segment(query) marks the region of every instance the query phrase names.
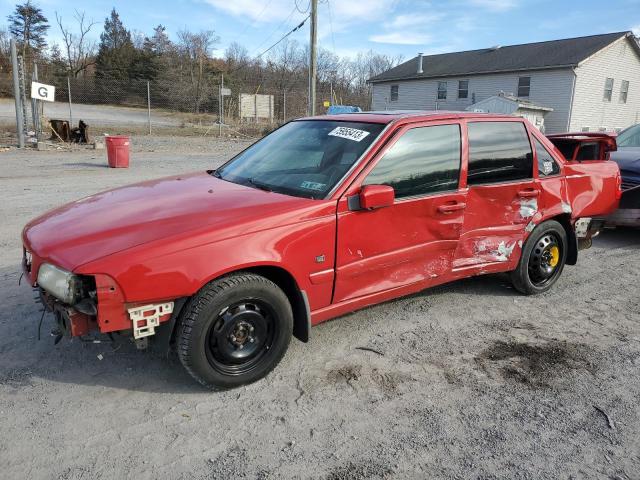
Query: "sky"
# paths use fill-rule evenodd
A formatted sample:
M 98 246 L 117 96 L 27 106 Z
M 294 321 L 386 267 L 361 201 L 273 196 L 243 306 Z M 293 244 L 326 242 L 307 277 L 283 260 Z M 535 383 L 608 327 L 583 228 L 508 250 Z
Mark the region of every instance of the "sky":
M 629 30 L 633 30 L 640 36 L 640 0 L 610 0 L 606 2 L 591 0 L 458 0 L 442 1 L 420 0 L 319 0 L 319 45 L 341 56 L 352 56 L 371 49 L 377 52 L 411 58 L 420 52 L 428 54 L 458 51 Z M 213 56 L 222 56 L 227 45 L 235 41 L 245 46 L 251 55 L 261 53 L 308 16 L 309 0 L 155 0 L 151 2 L 131 0 L 124 2 L 105 0 L 35 0 L 50 20 L 50 39 L 59 42 L 60 36 L 55 20 L 55 12 L 62 16 L 64 23 L 71 23 L 75 7 L 80 6 L 90 18 L 100 23 L 94 27 L 94 36 L 97 41 L 105 18 L 113 7 L 118 11 L 126 27 L 133 31 L 148 35 L 156 24 L 163 24 L 173 40 L 180 29 L 213 30 L 221 37 Z M 0 0 L 0 22 L 5 21 L 15 6 L 15 0 Z M 289 37 L 303 44 L 308 42 L 309 32 L 308 23 Z

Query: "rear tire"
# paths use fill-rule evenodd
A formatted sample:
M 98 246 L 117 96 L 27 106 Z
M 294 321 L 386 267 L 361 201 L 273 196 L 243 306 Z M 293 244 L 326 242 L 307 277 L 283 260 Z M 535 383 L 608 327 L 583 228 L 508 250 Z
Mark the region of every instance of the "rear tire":
M 532 295 L 546 292 L 553 286 L 562 273 L 567 258 L 568 246 L 567 234 L 563 226 L 555 220 L 549 220 L 538 225 L 531 233 L 524 245 L 517 268 L 510 273 L 511 280 L 515 288 L 520 292 L 527 295 Z
M 261 379 L 274 369 L 286 352 L 292 335 L 293 319 L 291 306 L 286 295 L 275 283 L 261 276 L 249 273 L 236 273 L 213 281 L 202 288 L 186 305 L 179 324 L 177 341 L 178 355 L 185 369 L 201 384 L 213 389 L 224 389 L 237 387 Z

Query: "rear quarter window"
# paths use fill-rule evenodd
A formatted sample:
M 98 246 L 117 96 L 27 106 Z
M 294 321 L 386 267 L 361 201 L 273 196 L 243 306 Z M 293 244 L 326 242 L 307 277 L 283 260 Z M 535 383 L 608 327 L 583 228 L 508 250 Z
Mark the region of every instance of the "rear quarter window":
M 530 142 L 525 126 L 522 122 L 472 122 L 468 124 L 469 154 L 468 185 L 508 182 L 533 178 L 533 156 Z
M 543 177 L 557 175 L 560 173 L 560 168 L 558 164 L 552 156 L 544 146 L 539 140 L 536 139 L 534 140 L 537 158 L 538 165 L 538 169 L 539 177 Z

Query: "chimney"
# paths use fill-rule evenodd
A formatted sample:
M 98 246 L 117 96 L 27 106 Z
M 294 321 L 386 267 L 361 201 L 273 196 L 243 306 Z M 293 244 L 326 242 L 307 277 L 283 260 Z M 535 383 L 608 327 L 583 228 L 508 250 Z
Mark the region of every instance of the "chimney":
M 417 74 L 423 74 L 423 53 L 419 53 L 418 56 L 418 65 Z

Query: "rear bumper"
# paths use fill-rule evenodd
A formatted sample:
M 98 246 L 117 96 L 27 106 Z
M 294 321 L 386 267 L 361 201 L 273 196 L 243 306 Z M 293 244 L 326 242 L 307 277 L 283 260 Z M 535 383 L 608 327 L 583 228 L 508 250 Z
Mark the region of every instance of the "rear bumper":
M 634 227 L 640 227 L 640 208 L 620 208 L 612 214 L 606 217 L 605 220 L 607 226 Z

